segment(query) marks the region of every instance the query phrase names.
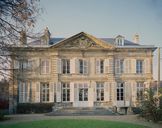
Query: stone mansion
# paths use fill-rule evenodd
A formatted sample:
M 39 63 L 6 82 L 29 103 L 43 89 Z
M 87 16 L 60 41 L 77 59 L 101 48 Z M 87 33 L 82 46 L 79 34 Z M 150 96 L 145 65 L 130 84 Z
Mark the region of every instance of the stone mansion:
M 135 34 L 134 41 L 128 41 L 123 36 L 119 35 L 114 38 L 97 38 L 89 34 L 82 32 L 68 38 L 51 38 L 47 27 L 43 37 L 30 43 L 22 42 L 21 45 L 13 47 L 14 53 L 16 57 L 13 58 L 14 76 L 14 86 L 9 87 L 16 90 L 11 93 L 15 93 L 17 100 L 10 98 L 10 109 L 16 106 L 17 103 L 58 103 L 73 107 L 106 107 L 110 108 L 116 106 L 117 108 L 128 107 L 137 107 L 143 98 L 143 92 L 145 88 L 149 88 L 150 84 L 153 80 L 153 73 L 152 69 L 153 65 L 153 53 L 156 47 L 148 45 L 139 45 L 139 36 Z

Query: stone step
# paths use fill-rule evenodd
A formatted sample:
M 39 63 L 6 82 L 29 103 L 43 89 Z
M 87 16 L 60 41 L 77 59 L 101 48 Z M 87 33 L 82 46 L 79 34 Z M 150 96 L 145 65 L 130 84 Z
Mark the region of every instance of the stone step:
M 112 109 L 98 108 L 100 109 L 92 108 L 63 108 L 65 109 L 61 109 L 57 111 L 53 111 L 53 112 L 47 114 L 47 115 L 52 116 L 72 116 L 77 115 L 75 116 L 79 115 L 77 116 L 82 115 L 88 115 L 86 116 L 93 115 L 118 115 L 111 110 Z

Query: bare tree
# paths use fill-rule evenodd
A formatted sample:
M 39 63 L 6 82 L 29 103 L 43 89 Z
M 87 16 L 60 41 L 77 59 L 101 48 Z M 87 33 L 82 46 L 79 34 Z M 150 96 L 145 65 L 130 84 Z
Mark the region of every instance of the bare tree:
M 10 67 L 11 59 L 11 55 L 14 56 L 14 54 L 9 54 L 9 52 L 7 52 L 7 48 L 8 48 L 12 46 L 16 46 L 20 45 L 20 42 L 22 42 L 26 43 L 26 38 L 32 38 L 34 34 L 31 34 L 37 19 L 41 11 L 40 4 L 40 0 L 0 0 L 0 77 L 8 78 L 10 74 L 12 76 L 14 75 L 10 73 L 12 72 L 7 72 L 13 67 Z

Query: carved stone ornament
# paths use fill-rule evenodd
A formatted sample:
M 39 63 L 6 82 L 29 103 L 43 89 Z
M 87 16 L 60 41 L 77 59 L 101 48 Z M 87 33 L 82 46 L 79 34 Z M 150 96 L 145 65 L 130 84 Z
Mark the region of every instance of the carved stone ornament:
M 64 46 L 64 48 L 79 48 L 83 49 L 90 48 L 102 48 L 102 47 L 95 43 L 95 42 L 84 36 L 80 37 L 76 39 L 75 39 L 72 41 L 67 42 Z

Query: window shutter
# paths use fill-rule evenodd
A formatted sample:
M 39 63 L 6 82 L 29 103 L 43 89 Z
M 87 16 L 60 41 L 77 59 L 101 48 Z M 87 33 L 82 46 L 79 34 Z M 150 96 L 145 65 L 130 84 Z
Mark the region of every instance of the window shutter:
M 54 102 L 54 83 L 52 82 L 50 82 L 49 89 L 49 96 L 50 94 L 49 98 L 49 102 Z
M 78 74 L 79 72 L 80 67 L 79 63 L 79 59 L 77 58 L 75 58 L 75 73 Z
M 108 73 L 113 73 L 113 58 L 109 58 L 108 71 Z
M 22 90 L 23 92 L 22 84 L 21 86 L 21 81 L 18 81 L 19 93 L 19 103 L 22 103 L 23 94 L 22 96 L 23 93 Z
M 88 101 L 91 101 L 89 103 L 91 104 L 93 101 L 93 97 L 94 93 L 93 95 L 94 91 L 93 93 L 93 88 L 91 84 L 93 83 L 87 83 L 88 89 Z
M 18 60 L 14 60 L 14 69 L 19 69 L 19 61 Z
M 72 81 L 70 84 L 70 102 L 74 102 L 74 83 Z
M 132 68 L 132 73 L 136 73 L 136 59 L 131 59 L 131 68 L 132 66 L 131 70 Z
M 144 65 L 145 73 L 151 73 L 151 65 L 149 57 L 148 59 L 147 57 L 144 61 Z
M 115 74 L 120 74 L 120 59 L 115 59 Z
M 132 89 L 131 87 L 132 91 L 131 89 L 132 95 L 132 102 L 135 102 L 137 98 L 137 83 L 136 82 L 132 82 Z
M 56 98 L 56 102 L 61 102 L 61 82 L 58 82 L 57 85 Z
M 58 58 L 57 61 L 57 73 L 60 74 L 62 73 L 62 64 L 61 59 Z
M 100 74 L 100 59 L 96 59 L 96 74 Z
M 93 101 L 97 101 L 96 98 L 97 98 L 96 95 L 96 82 L 92 81 L 91 84 L 91 85 L 93 89 L 93 96 L 92 94 L 93 98 Z
M 109 73 L 109 59 L 105 59 L 104 62 L 104 73 Z
M 51 72 L 51 60 L 50 59 L 46 60 L 48 61 L 48 69 L 47 72 L 48 70 L 47 74 L 50 74 Z
M 87 60 L 82 61 L 84 62 L 84 74 L 88 74 L 88 60 Z
M 76 67 L 75 69 L 76 65 L 75 62 L 75 58 L 71 58 L 73 59 L 70 59 L 70 72 L 71 74 L 75 74 L 75 71 Z
M 124 73 L 129 73 L 129 60 L 128 59 L 124 59 Z
M 78 90 L 77 83 L 74 83 L 74 93 L 75 91 L 74 96 L 74 101 L 78 102 L 79 101 L 79 97 L 78 92 L 79 94 Z
M 35 101 L 39 103 L 40 101 L 40 82 L 36 82 L 36 91 L 35 96 L 36 94 L 35 99 L 36 97 Z
M 109 88 L 109 84 L 110 83 L 106 82 L 104 84 L 104 101 L 109 101 L 109 90 L 110 92 Z

